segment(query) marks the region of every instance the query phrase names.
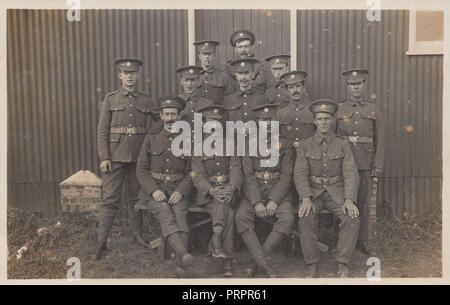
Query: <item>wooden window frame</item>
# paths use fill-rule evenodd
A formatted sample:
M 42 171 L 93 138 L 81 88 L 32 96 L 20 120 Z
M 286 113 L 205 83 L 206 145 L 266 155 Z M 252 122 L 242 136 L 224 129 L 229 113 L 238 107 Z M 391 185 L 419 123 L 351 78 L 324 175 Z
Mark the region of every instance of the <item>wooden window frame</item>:
M 409 48 L 405 55 L 443 55 L 444 51 L 444 40 L 434 41 L 419 41 L 421 42 L 416 41 L 416 16 L 417 10 L 409 10 Z

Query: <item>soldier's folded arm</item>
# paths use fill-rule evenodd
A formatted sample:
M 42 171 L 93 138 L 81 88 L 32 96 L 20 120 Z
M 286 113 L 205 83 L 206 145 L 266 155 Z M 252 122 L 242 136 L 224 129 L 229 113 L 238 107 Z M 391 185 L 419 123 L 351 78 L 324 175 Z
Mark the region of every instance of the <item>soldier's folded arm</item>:
M 259 187 L 259 184 L 255 175 L 253 166 L 253 162 L 251 158 L 245 155 L 242 159 L 242 165 L 244 177 L 243 188 L 243 192 L 245 196 L 250 202 L 250 204 L 254 205 L 258 203 L 258 202 L 262 202 L 262 196 L 261 191 Z
M 180 183 L 177 187 L 175 191 L 177 191 L 183 195 L 185 197 L 187 197 L 194 189 L 191 176 L 191 160 L 190 158 L 186 164 L 184 172 L 184 177 Z
M 280 167 L 280 178 L 278 182 L 274 186 L 268 197 L 269 200 L 275 201 L 275 203 L 280 204 L 280 202 L 286 194 L 290 191 L 294 164 L 294 159 L 292 146 L 289 142 L 285 142 L 280 150 L 280 155 L 279 162 L 281 162 Z
M 192 157 L 191 159 L 192 171 L 191 175 L 193 184 L 199 193 L 204 197 L 208 196 L 209 191 L 212 187 L 208 179 L 204 165 L 201 157 Z
M 343 147 L 344 157 L 343 161 L 342 168 L 344 183 L 344 198 L 350 200 L 355 203 L 357 201 L 357 197 L 359 184 L 359 178 L 358 169 L 354 158 L 353 153 L 348 140 L 345 140 Z
M 136 175 L 141 186 L 147 193 L 147 194 L 152 195 L 153 192 L 160 189 L 157 183 L 151 174 L 151 169 L 150 167 L 151 163 L 151 159 L 150 155 L 148 151 L 151 145 L 151 136 L 147 135 L 145 138 L 143 143 L 141 147 L 140 153 L 137 160 L 136 171 Z
M 294 169 L 294 181 L 297 192 L 299 196 L 300 201 L 305 198 L 309 198 L 313 195 L 310 187 L 309 180 L 309 165 L 307 160 L 305 156 L 304 145 L 303 140 L 299 146 L 297 150 L 297 154 Z
M 109 108 L 109 104 L 108 95 L 107 95 L 104 100 L 101 107 L 98 126 L 97 131 L 97 149 L 100 162 L 111 159 L 109 148 L 110 122 L 111 124 L 111 113 Z
M 382 172 L 384 168 L 384 162 L 385 140 L 385 131 L 386 133 L 385 124 L 385 118 L 380 105 L 376 104 L 376 111 L 375 134 L 375 145 L 376 145 L 375 149 L 374 166 L 373 164 L 374 170 L 378 168 L 378 174 L 374 171 L 371 176 L 379 176 Z

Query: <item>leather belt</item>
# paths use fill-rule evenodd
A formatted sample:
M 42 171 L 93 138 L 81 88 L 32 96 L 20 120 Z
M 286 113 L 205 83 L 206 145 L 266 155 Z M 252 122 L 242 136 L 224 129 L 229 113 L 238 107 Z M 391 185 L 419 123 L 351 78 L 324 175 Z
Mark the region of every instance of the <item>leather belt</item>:
M 259 171 L 255 171 L 255 175 L 257 179 L 266 180 L 271 180 L 276 179 L 280 177 L 280 172 Z
M 169 174 L 161 173 L 151 172 L 151 174 L 153 178 L 161 181 L 170 182 L 174 182 L 182 180 L 184 178 L 184 174 L 179 173 L 177 174 Z
M 145 134 L 146 132 L 146 128 L 142 127 L 131 127 L 122 126 L 118 127 L 111 127 L 110 129 L 110 133 L 113 134 L 117 134 L 134 135 Z
M 343 179 L 342 175 L 337 175 L 339 176 L 325 177 L 313 176 L 309 176 L 309 180 L 314 183 L 324 185 L 329 185 L 337 183 L 342 181 Z
M 373 142 L 373 138 L 371 137 L 352 136 L 348 136 L 349 141 L 352 143 L 371 143 Z
M 208 178 L 209 182 L 220 184 L 224 183 L 228 181 L 228 175 L 215 175 L 217 176 L 212 176 Z

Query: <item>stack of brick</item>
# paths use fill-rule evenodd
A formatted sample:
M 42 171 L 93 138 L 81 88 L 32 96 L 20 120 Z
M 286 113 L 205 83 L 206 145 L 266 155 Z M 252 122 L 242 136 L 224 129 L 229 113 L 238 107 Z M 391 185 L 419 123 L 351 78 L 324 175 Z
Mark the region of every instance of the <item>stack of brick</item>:
M 81 170 L 60 183 L 61 203 L 61 212 L 81 212 L 90 211 L 94 213 L 98 211 L 98 206 L 101 202 L 101 186 L 102 180 L 95 174 L 87 170 Z

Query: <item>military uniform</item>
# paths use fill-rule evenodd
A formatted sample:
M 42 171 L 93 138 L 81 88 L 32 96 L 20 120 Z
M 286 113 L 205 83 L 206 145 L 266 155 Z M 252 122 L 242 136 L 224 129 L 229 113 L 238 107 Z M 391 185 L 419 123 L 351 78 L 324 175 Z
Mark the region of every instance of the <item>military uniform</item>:
M 345 199 L 356 201 L 358 185 L 358 173 L 349 142 L 344 137 L 338 136 L 331 130 L 326 134 L 322 134 L 317 130 L 314 135 L 302 140 L 298 149 L 294 171 L 294 180 L 300 200 L 310 197 L 315 207 L 315 214 L 311 213 L 306 216 L 300 217 L 299 223 L 300 241 L 306 264 L 317 264 L 320 257 L 317 236 L 317 214 L 324 208 L 328 209 L 340 220 L 336 259 L 338 263 L 347 265 L 350 261 L 355 247 L 359 228 L 359 217 L 353 218 L 343 212 L 343 204 Z M 328 100 L 319 100 L 311 104 L 312 113 L 325 112 L 334 114 L 337 108 L 336 104 Z
M 267 88 L 267 72 L 264 64 L 259 61 L 257 61 L 254 66 L 255 75 L 253 81 L 252 87 L 257 89 L 264 93 Z M 255 37 L 253 33 L 249 31 L 245 30 L 238 30 L 231 35 L 230 40 L 231 46 L 235 47 L 237 42 L 241 40 L 246 39 L 250 41 L 251 45 L 254 45 L 255 41 Z M 234 79 L 234 89 L 237 90 L 239 89 L 239 85 L 235 77 L 235 66 L 233 65 L 233 61 L 228 61 L 225 67 L 225 71 Z M 255 59 L 252 55 L 251 59 Z
M 215 104 L 222 104 L 225 96 L 231 93 L 235 90 L 235 84 L 233 79 L 229 74 L 222 70 L 217 67 L 211 65 L 208 69 L 204 69 L 200 72 L 198 90 L 200 91 L 200 95 L 206 98 L 215 102 Z M 197 47 L 197 51 L 200 53 L 216 53 L 216 48 L 220 43 L 220 42 L 208 40 L 200 41 L 194 43 Z
M 100 258 L 106 247 L 106 240 L 120 205 L 120 201 L 123 184 L 126 183 L 128 204 L 127 204 L 130 226 L 137 239 L 142 238 L 142 225 L 141 215 L 135 212 L 134 207 L 137 201 L 140 187 L 136 177 L 136 162 L 146 131 L 152 124 L 152 114 L 156 117 L 155 108 L 147 94 L 136 91 L 130 92 L 122 86 L 119 90 L 107 94 L 101 108 L 97 132 L 97 149 L 100 162 L 111 160 L 111 172 L 105 173 L 102 183 L 102 204 L 100 210 L 100 219 L 99 224 L 97 258 Z M 131 58 L 123 58 L 115 61 L 117 68 L 123 71 L 138 71 L 142 61 Z
M 225 97 L 223 105 L 228 111 L 228 120 L 233 121 L 241 121 L 246 122 L 252 120 L 256 120 L 256 115 L 253 109 L 255 107 L 269 103 L 268 98 L 260 91 L 252 87 L 244 92 L 240 88 L 231 94 L 230 94 Z M 249 71 L 253 67 L 257 60 L 247 59 L 233 61 L 233 65 L 236 71 L 244 72 Z
M 362 96 L 358 100 L 350 99 L 342 101 L 339 105 L 337 113 L 337 134 L 347 137 L 349 139 L 356 163 L 358 167 L 360 180 L 358 192 L 358 196 L 357 205 L 360 211 L 361 224 L 359 236 L 359 240 L 365 242 L 369 241 L 369 210 L 368 206 L 369 192 L 369 186 L 371 182 L 371 176 L 380 176 L 384 166 L 385 127 L 383 114 L 380 105 L 373 101 Z M 350 70 L 343 73 L 347 78 L 347 83 L 359 83 L 365 81 L 365 76 L 369 71 L 357 69 L 358 70 Z
M 280 108 L 277 112 L 276 118 L 280 123 L 280 133 L 290 141 L 295 148 L 298 148 L 300 141 L 314 134 L 315 128 L 313 120 L 315 120 L 309 107 L 310 103 L 308 96 L 304 94 L 300 101 L 295 101 L 289 96 L 289 104 L 283 108 Z M 281 79 L 282 83 L 286 86 L 290 84 L 294 84 L 299 82 L 303 82 L 306 77 L 306 72 L 300 71 L 292 71 L 282 75 Z
M 262 167 L 260 162 L 267 158 L 260 155 L 255 157 L 249 156 L 242 157 L 242 164 L 244 176 L 244 181 L 242 190 L 243 196 L 236 213 L 236 226 L 237 230 L 241 235 L 257 265 L 265 270 L 267 276 L 272 276 L 272 270 L 266 270 L 268 264 L 265 257 L 271 253 L 282 241 L 286 235 L 290 233 L 295 218 L 292 205 L 293 201 L 293 197 L 291 185 L 293 165 L 294 165 L 293 150 L 291 144 L 281 136 L 279 139 L 279 159 L 276 166 L 268 167 Z M 255 209 L 255 205 L 259 203 L 266 205 L 273 200 L 277 206 L 275 213 L 275 221 L 272 231 L 266 239 L 262 247 L 259 242 L 254 231 L 254 223 L 256 214 Z M 274 118 L 277 106 L 276 104 L 268 104 L 259 106 L 254 109 L 258 114 L 259 119 Z
M 279 107 L 280 109 L 288 105 L 290 101 L 290 97 L 285 87 L 285 83 L 279 79 L 272 78 L 271 80 L 267 82 L 267 90 L 264 92 L 269 99 L 270 103 L 275 103 L 280 105 Z M 290 55 L 281 54 L 279 55 L 273 55 L 265 59 L 270 64 L 271 68 L 276 67 L 288 67 L 289 63 Z
M 175 157 L 171 150 L 172 141 L 178 134 L 174 133 L 170 133 L 164 128 L 151 130 L 146 136 L 140 152 L 137 164 L 137 177 L 142 187 L 139 197 L 138 207 L 142 209 L 149 208 L 158 220 L 160 224 L 163 237 L 168 239 L 169 244 L 175 251 L 179 259 L 183 258 L 187 252 L 188 246 L 188 236 L 189 230 L 187 222 L 188 204 L 188 195 L 192 192 L 193 187 L 190 175 L 191 168 L 190 157 L 183 156 Z M 185 107 L 185 103 L 180 97 L 168 95 L 160 97 L 160 108 L 178 108 L 180 112 Z M 183 195 L 178 202 L 171 206 L 165 201 L 156 201 L 151 194 L 159 190 L 164 192 L 167 199 L 176 191 Z M 179 265 L 183 266 L 181 260 Z

